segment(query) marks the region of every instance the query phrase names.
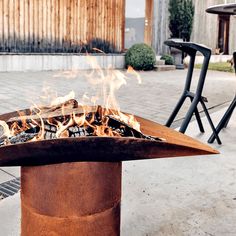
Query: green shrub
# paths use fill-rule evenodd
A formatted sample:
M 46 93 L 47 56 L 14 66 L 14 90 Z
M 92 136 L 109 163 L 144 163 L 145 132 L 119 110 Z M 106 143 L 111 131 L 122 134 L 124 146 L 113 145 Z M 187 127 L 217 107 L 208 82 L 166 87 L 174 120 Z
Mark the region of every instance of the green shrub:
M 165 54 L 160 58 L 160 59 L 165 61 L 165 65 L 173 65 L 174 63 L 173 57 L 171 55 Z
M 195 12 L 193 1 L 191 0 L 170 0 L 169 3 L 169 27 L 171 34 L 171 38 L 181 38 L 187 41 L 189 41 L 191 36 L 193 24 L 194 16 L 194 10 Z
M 151 70 L 153 69 L 156 62 L 156 56 L 154 50 L 149 46 L 143 43 L 139 43 L 141 44 L 136 44 L 131 47 L 127 52 L 125 57 L 125 61 L 126 67 L 131 66 L 135 69 L 138 70 Z

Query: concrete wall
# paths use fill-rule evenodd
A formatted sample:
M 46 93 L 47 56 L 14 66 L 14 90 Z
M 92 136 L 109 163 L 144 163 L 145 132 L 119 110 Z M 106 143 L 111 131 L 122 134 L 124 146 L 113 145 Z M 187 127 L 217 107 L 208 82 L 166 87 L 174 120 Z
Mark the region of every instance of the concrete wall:
M 59 54 L 43 55 L 35 54 L 27 55 L 23 54 L 21 55 L 0 55 L 0 72 L 15 71 L 37 71 L 60 70 L 81 70 L 92 69 L 92 65 L 88 62 L 89 58 L 87 56 L 83 55 Z M 104 69 L 109 68 L 120 69 L 124 69 L 124 54 L 115 54 L 113 55 L 107 55 L 91 56 L 92 59 L 96 59 L 99 66 Z

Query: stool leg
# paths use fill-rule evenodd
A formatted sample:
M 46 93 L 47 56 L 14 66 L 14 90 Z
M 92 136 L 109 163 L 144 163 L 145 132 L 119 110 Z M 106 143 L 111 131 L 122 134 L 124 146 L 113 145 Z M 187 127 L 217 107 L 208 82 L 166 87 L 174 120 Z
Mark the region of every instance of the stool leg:
M 226 128 L 228 124 L 233 113 L 234 109 L 236 105 L 236 95 L 232 103 L 232 107 L 231 112 L 228 116 L 227 118 L 229 119 L 225 122 L 224 128 Z
M 221 141 L 220 139 L 213 123 L 210 116 L 206 106 L 204 102 L 202 100 L 200 101 L 205 113 L 209 123 L 213 132 L 215 138 L 216 138 L 219 145 L 223 143 Z
M 229 113 L 229 115 L 227 121 L 225 123 L 224 128 L 227 128 L 228 124 L 233 113 L 233 110 L 230 115 Z
M 200 132 L 203 133 L 205 132 L 201 119 L 198 109 L 196 108 L 195 112 L 196 120 L 197 120 Z
M 203 133 L 205 132 L 201 119 L 197 106 L 194 113 L 195 113 L 195 115 L 199 128 L 200 132 Z M 193 102 L 193 98 L 191 96 L 190 98 L 191 102 Z
M 222 129 L 223 129 L 225 125 L 229 120 L 233 112 L 235 107 L 236 107 L 236 96 L 225 113 L 221 120 L 216 128 L 217 135 Z M 213 133 L 208 140 L 208 143 L 213 143 L 215 139 L 215 135 Z
M 179 132 L 184 133 L 185 133 L 186 130 L 189 124 L 189 122 L 190 122 L 194 112 L 196 109 L 198 102 L 199 104 L 199 100 L 198 98 L 194 98 L 192 103 L 191 104 L 189 109 L 188 112 L 187 112 L 183 122 L 182 122 L 181 126 L 179 130 Z
M 170 127 L 179 111 L 183 104 L 186 98 L 187 97 L 183 94 L 179 100 L 171 115 L 170 116 L 165 125 L 168 127 Z

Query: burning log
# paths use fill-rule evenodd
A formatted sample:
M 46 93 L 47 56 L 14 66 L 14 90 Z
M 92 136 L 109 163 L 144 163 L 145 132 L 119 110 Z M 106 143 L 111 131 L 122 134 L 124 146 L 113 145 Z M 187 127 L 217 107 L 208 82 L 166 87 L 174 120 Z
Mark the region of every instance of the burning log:
M 99 127 L 103 127 L 103 135 L 111 136 L 128 137 L 141 138 L 150 140 L 163 141 L 161 138 L 148 136 L 135 129 L 119 119 L 119 116 L 114 116 L 112 111 L 106 111 L 99 106 L 95 107 L 86 107 L 78 106 L 77 100 L 69 100 L 63 104 L 51 107 L 45 107 L 32 110 L 32 115 L 23 115 L 10 118 L 7 122 L 8 127 L 17 127 L 13 136 L 1 135 L 0 141 L 0 145 L 22 143 L 30 141 L 40 136 L 40 132 L 44 133 L 43 138 L 46 139 L 53 139 L 58 138 L 57 131 L 58 133 L 58 123 L 63 125 L 65 127 L 63 131 L 65 137 L 94 136 L 101 136 L 100 131 L 97 135 L 96 129 Z M 76 122 L 77 117 L 81 117 L 84 116 L 82 124 Z M 0 123 L 0 128 L 5 129 L 6 124 L 2 125 Z
M 138 131 L 116 118 L 111 116 L 107 116 L 108 118 L 108 126 L 114 130 L 118 130 L 117 132 L 123 137 L 132 137 L 146 139 L 156 141 L 165 141 L 165 139 L 151 136 L 146 135 Z
M 104 118 L 108 120 L 104 121 L 107 122 L 108 128 L 112 129 L 118 135 L 122 137 L 129 137 L 140 138 L 149 140 L 164 141 L 164 139 L 159 138 L 146 135 L 134 129 L 128 125 L 112 116 L 107 116 Z M 12 144 L 22 143 L 27 142 L 33 139 L 37 136 L 38 136 L 40 131 L 40 126 L 36 126 L 34 127 L 21 132 L 14 136 L 9 138 L 9 143 Z M 83 128 L 77 127 L 76 125 L 68 128 L 68 137 L 87 136 L 93 136 L 94 132 L 93 128 L 91 127 Z M 45 135 L 44 139 L 48 138 L 53 139 L 57 138 L 55 134 L 56 134 L 56 127 L 49 124 L 45 125 L 45 131 L 51 133 L 50 135 Z M 7 136 L 3 136 L 0 140 L 0 146 L 5 144 L 5 142 L 8 138 Z M 101 120 L 97 120 L 95 125 L 102 125 L 102 121 Z M 83 132 L 83 135 L 80 134 Z

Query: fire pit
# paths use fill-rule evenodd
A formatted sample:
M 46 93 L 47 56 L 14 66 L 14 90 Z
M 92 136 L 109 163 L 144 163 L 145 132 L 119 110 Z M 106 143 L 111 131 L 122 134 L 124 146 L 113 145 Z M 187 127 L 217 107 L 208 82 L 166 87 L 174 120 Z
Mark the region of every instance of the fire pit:
M 21 204 L 22 214 L 21 236 L 38 235 L 69 235 L 73 236 L 84 235 L 120 235 L 121 170 L 123 161 L 182 156 L 213 154 L 219 153 L 210 147 L 182 134 L 161 125 L 145 119 L 98 106 L 81 106 L 74 100 L 70 100 L 62 104 L 52 107 L 46 107 L 5 114 L 0 116 L 2 133 L 0 141 L 0 166 L 21 166 Z M 140 129 L 136 124 L 140 124 Z

